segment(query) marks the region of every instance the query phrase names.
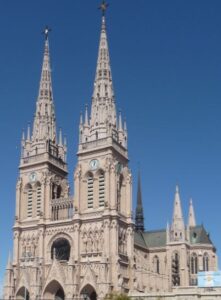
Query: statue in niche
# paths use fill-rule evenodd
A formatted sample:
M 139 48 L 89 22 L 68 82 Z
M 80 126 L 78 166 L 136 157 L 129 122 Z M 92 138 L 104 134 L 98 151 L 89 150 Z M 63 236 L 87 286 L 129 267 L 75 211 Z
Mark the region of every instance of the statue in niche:
M 87 252 L 92 252 L 92 246 L 93 242 L 92 244 L 91 234 L 89 234 L 87 241 Z
M 86 233 L 84 233 L 83 236 L 82 241 L 83 239 L 83 252 L 87 252 L 87 242 L 88 242 Z
M 95 251 L 98 252 L 99 252 L 99 247 L 100 249 L 99 244 L 99 235 L 97 230 L 95 233 L 95 244 L 94 242 L 95 246 Z

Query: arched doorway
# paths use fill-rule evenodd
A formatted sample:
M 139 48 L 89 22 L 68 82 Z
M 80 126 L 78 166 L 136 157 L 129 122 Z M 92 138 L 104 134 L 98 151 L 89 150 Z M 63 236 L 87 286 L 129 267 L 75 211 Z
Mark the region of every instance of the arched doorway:
M 58 282 L 59 281 L 53 280 L 47 286 L 44 291 L 43 298 L 43 299 L 52 300 L 65 300 L 65 295 L 64 291 L 62 287 Z
M 81 298 L 84 300 L 97 300 L 97 295 L 95 289 L 89 284 L 85 286 L 81 291 Z
M 30 299 L 29 292 L 27 288 L 23 286 L 24 287 L 21 287 L 18 291 L 16 295 L 16 299 L 21 300 L 28 300 Z
M 56 293 L 55 296 L 55 300 L 61 300 L 65 299 L 65 297 L 63 289 L 60 288 Z

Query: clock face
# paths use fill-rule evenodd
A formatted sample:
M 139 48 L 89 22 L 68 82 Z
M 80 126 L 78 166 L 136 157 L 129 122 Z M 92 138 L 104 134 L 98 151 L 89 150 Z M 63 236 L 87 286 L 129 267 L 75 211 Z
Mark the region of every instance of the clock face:
M 98 160 L 96 159 L 94 159 L 90 161 L 90 169 L 92 170 L 96 170 L 98 168 L 99 164 Z
M 29 178 L 30 181 L 32 182 L 36 181 L 37 177 L 37 176 L 35 172 L 31 172 L 33 173 L 30 173 Z

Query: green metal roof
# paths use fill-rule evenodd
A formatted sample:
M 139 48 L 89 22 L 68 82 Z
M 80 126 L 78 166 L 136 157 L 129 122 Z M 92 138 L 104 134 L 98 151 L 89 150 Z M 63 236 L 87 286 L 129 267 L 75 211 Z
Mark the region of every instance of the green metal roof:
M 140 231 L 135 231 L 135 235 L 134 239 L 135 245 L 145 248 L 164 247 L 166 246 L 166 231 L 164 228 L 163 230 L 147 231 L 144 232 Z M 208 244 L 213 245 L 213 244 L 208 234 L 203 226 L 204 225 L 197 225 L 199 226 L 190 227 L 190 244 Z
M 210 238 L 208 233 L 206 231 L 203 225 L 198 225 L 200 226 L 190 227 L 190 243 L 193 244 L 213 244 Z

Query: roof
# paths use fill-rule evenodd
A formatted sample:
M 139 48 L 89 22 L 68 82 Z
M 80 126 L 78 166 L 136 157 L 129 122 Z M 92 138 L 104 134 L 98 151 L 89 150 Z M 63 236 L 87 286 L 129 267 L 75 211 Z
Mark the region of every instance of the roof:
M 146 231 L 145 232 L 139 231 L 135 231 L 135 235 L 134 239 L 135 245 L 145 248 L 165 247 L 166 245 L 166 231 L 167 230 L 163 229 L 162 230 Z M 190 244 L 194 245 L 195 244 L 206 244 L 213 245 L 208 233 L 206 231 L 203 225 L 197 225 L 199 226 L 190 227 Z
M 199 226 L 190 227 L 190 243 L 193 244 L 213 244 L 210 238 L 208 233 L 206 231 L 203 225 L 199 225 Z

